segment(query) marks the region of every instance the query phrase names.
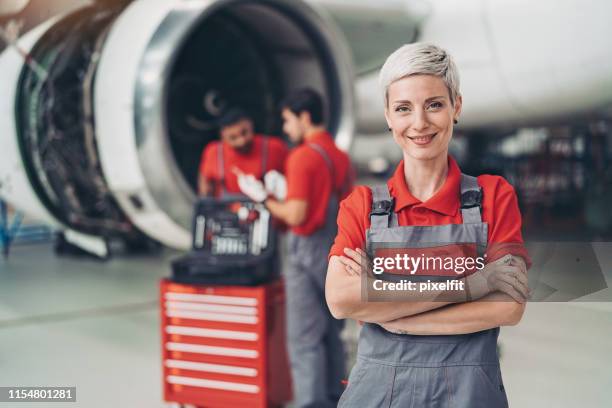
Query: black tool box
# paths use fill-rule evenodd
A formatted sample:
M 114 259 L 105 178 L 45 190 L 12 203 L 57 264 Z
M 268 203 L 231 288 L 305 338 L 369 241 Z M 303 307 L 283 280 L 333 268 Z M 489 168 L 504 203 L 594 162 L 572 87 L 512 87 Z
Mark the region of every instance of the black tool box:
M 257 285 L 271 281 L 279 275 L 279 263 L 277 247 L 277 234 L 272 225 L 272 217 L 268 210 L 262 205 L 241 197 L 229 197 L 225 198 L 201 198 L 196 202 L 192 226 L 192 252 L 177 259 L 172 262 L 172 281 L 182 283 L 217 285 Z

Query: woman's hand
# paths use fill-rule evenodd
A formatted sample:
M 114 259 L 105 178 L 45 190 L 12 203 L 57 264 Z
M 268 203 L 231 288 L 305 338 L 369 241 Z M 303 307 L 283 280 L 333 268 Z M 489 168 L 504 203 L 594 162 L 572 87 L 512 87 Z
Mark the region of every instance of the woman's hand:
M 465 278 L 466 282 L 471 294 L 472 300 L 478 299 L 490 293 L 499 291 L 505 293 L 510 296 L 516 301 L 523 304 L 529 297 L 531 293 L 528 284 L 526 265 L 523 259 L 520 257 L 508 254 L 495 261 L 487 264 L 484 268 Z
M 372 267 L 372 263 L 368 256 L 362 249 L 358 248 L 354 250 L 350 248 L 345 248 L 344 251 L 345 256 L 339 256 L 339 260 L 344 266 L 347 273 L 354 276 L 360 276 L 364 271 L 371 276 Z

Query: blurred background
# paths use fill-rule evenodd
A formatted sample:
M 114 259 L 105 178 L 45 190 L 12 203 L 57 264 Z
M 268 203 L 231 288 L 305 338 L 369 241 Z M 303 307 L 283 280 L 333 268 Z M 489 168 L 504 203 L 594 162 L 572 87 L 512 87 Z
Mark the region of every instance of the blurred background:
M 459 66 L 464 106 L 450 149 L 465 174 L 501 174 L 516 188 L 523 220 L 523 235 L 526 242 L 559 241 L 589 243 L 607 287 L 569 303 L 529 303 L 521 324 L 501 329 L 500 344 L 503 377 L 511 406 L 606 407 L 612 403 L 612 308 L 609 284 L 612 273 L 612 51 L 612 4 L 605 0 L 572 1 L 472 0 L 458 3 L 453 1 L 242 0 L 1 0 L 0 9 L 0 240 L 3 256 L 0 267 L 0 385 L 76 385 L 78 406 L 163 407 L 158 280 L 169 275 L 170 260 L 188 250 L 198 165 L 203 148 L 218 137 L 214 122 L 225 107 L 237 104 L 251 111 L 258 132 L 284 138 L 277 106 L 285 94 L 308 85 L 326 97 L 326 121 L 339 146 L 349 152 L 359 176 L 358 183 L 372 185 L 386 180 L 402 157 L 384 123 L 382 95 L 377 84 L 377 72 L 389 53 L 405 42 L 431 41 L 449 50 Z M 344 334 L 353 364 L 359 327 L 350 321 Z

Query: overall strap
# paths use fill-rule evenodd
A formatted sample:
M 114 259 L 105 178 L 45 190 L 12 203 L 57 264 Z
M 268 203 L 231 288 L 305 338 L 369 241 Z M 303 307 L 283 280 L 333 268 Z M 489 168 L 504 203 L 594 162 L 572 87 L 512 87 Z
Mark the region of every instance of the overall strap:
M 345 192 L 350 181 L 351 174 L 349 170 L 344 179 L 339 187 L 336 187 L 335 168 L 331 159 L 327 152 L 320 145 L 313 143 L 308 143 L 307 145 L 317 152 L 323 157 L 330 172 L 332 183 L 332 187 L 333 191 L 337 196 L 339 202 L 340 199 Z
M 333 163 L 331 159 L 327 153 L 320 145 L 313 143 L 308 143 L 307 146 L 311 148 L 320 154 L 323 158 L 332 176 L 334 176 L 334 168 Z M 335 179 L 336 178 L 332 177 L 333 184 L 335 184 Z
M 263 142 L 262 155 L 262 159 L 261 170 L 262 168 L 261 176 L 261 180 L 263 180 L 267 170 L 268 157 L 269 147 L 269 137 L 264 137 Z
M 223 142 L 219 142 L 217 145 L 217 158 L 218 178 L 220 193 L 221 196 L 224 196 L 226 194 L 225 181 L 224 160 L 223 149 Z
M 332 192 L 338 193 L 335 184 L 335 171 L 333 163 L 331 159 L 327 153 L 320 145 L 313 143 L 308 143 L 307 145 L 322 156 L 330 173 L 332 185 Z
M 373 229 L 377 229 L 393 227 L 398 225 L 397 215 L 394 210 L 394 201 L 389 192 L 387 184 L 378 185 L 371 188 L 372 194 L 372 206 L 370 214 L 371 228 Z
M 463 223 L 478 223 L 482 222 L 481 214 L 482 202 L 482 188 L 478 185 L 476 177 L 470 176 L 465 174 L 461 174 L 461 210 Z

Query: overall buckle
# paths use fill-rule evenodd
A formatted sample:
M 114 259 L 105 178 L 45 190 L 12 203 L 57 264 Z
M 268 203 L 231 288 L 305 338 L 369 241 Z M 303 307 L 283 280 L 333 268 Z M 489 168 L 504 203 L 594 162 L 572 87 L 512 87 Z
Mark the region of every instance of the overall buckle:
M 461 209 L 467 209 L 475 207 L 481 207 L 482 199 L 482 190 L 481 189 L 477 190 L 471 190 L 464 192 L 461 196 Z
M 374 202 L 372 205 L 372 209 L 370 215 L 386 215 L 390 214 L 393 208 L 393 200 L 382 200 L 380 201 Z

